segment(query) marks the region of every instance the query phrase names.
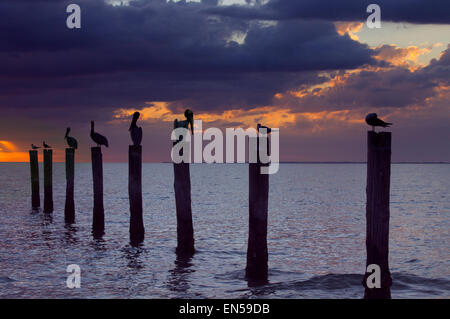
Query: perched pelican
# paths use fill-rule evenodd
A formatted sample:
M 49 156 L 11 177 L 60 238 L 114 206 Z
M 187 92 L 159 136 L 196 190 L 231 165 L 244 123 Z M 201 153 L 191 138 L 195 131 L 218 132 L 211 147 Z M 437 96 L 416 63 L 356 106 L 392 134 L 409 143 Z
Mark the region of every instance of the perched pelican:
M 46 149 L 51 149 L 52 147 L 46 144 L 44 140 L 43 143 L 43 147 Z
M 177 128 L 182 127 L 188 129 L 189 129 L 189 124 L 191 129 L 192 135 L 193 133 L 193 124 L 194 120 L 193 118 L 194 114 L 193 113 L 190 109 L 186 109 L 184 113 L 184 115 L 186 118 L 186 120 L 180 121 L 177 119 L 174 120 L 174 128 Z M 177 142 L 173 143 L 175 144 L 179 142 L 183 138 L 180 138 Z
M 184 113 L 184 115 L 186 118 L 191 128 L 191 133 L 194 134 L 193 130 L 194 120 L 194 115 L 192 110 L 188 109 L 186 109 Z
M 31 148 L 34 150 L 41 148 L 37 146 L 36 146 L 33 144 L 31 144 Z
M 376 113 L 371 113 L 366 116 L 365 120 L 368 125 L 372 126 L 372 131 L 375 131 L 375 126 L 379 126 L 384 128 L 387 127 L 388 127 L 393 124 L 391 123 L 385 122 L 382 120 L 378 118 Z
M 106 145 L 104 146 L 108 147 L 108 142 L 107 138 L 100 134 L 95 132 L 94 129 L 94 121 L 91 121 L 91 129 L 90 136 L 93 141 L 98 145 L 96 146 Z
M 131 138 L 134 146 L 139 146 L 141 143 L 143 134 L 142 132 L 142 128 L 137 126 L 137 121 L 140 115 L 140 113 L 139 112 L 135 112 L 133 115 L 132 121 L 129 129 Z
M 77 149 L 77 144 L 78 146 L 77 140 L 75 138 L 71 137 L 68 135 L 70 131 L 70 127 L 68 127 L 66 131 L 66 133 L 64 138 L 66 141 L 69 147 L 73 149 Z
M 264 129 L 262 128 L 266 129 L 266 133 L 268 134 L 271 133 L 271 128 L 264 126 L 258 123 L 257 126 L 257 130 L 259 133 L 260 129 Z

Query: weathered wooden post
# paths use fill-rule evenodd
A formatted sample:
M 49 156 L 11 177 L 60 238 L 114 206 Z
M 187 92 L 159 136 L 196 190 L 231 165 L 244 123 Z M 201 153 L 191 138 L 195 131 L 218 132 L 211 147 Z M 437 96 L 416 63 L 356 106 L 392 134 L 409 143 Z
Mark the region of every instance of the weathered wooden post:
M 191 199 L 190 164 L 182 162 L 180 163 L 173 163 L 174 173 L 174 185 L 176 205 L 177 221 L 177 245 L 176 252 L 180 255 L 191 255 L 195 252 L 194 243 L 194 238 L 192 218 Z
M 188 132 L 189 126 L 193 136 L 194 130 L 193 112 L 187 108 L 184 113 L 186 120 L 182 121 L 174 120 L 174 130 L 172 133 L 172 139 L 176 138 L 176 141 L 173 143 L 172 156 L 174 172 L 174 188 L 176 205 L 177 225 L 177 244 L 176 253 L 181 258 L 191 256 L 195 253 L 194 242 L 194 237 L 192 217 L 191 198 L 190 165 L 190 142 L 191 136 Z M 180 156 L 180 161 L 174 160 L 174 156 L 176 157 Z M 176 132 L 180 129 L 185 132 Z M 181 146 L 180 150 L 175 146 Z M 187 152 L 184 153 L 185 147 Z
M 53 212 L 53 196 L 52 189 L 53 191 L 52 184 L 52 150 L 50 149 L 45 149 L 43 150 L 44 158 L 44 211 L 45 213 L 49 213 Z
M 94 237 L 101 237 L 104 233 L 104 216 L 103 193 L 103 177 L 102 156 L 101 147 L 92 147 L 91 150 L 92 165 L 93 183 L 94 206 L 93 209 L 93 225 L 92 229 Z
M 389 244 L 389 224 L 390 214 L 389 207 L 390 185 L 391 145 L 391 132 L 383 132 L 377 133 L 369 130 L 368 135 L 367 179 L 366 196 L 366 251 L 367 249 L 366 272 L 362 283 L 365 288 L 364 299 L 370 299 L 391 298 L 390 289 L 392 283 L 388 262 Z M 376 265 L 381 271 L 381 279 L 379 288 L 375 287 L 371 288 L 367 286 L 367 282 L 372 280 L 368 277 L 376 276 L 376 269 L 373 276 L 367 270 L 368 265 Z M 374 286 L 371 282 L 369 286 Z
M 38 155 L 38 151 L 34 150 L 29 150 L 30 162 L 31 183 L 32 197 L 32 208 L 35 209 L 40 207 L 39 181 L 39 176 Z
M 246 277 L 250 282 L 259 283 L 263 283 L 267 281 L 268 275 L 268 260 L 267 237 L 268 201 L 269 183 L 269 174 L 261 174 L 261 167 L 269 165 L 261 163 L 259 152 L 260 143 L 267 143 L 267 150 L 270 149 L 269 144 L 269 140 L 267 136 L 260 136 L 257 140 L 257 163 L 249 163 L 249 228 L 246 271 Z
M 75 153 L 75 149 L 71 148 L 66 148 L 65 153 L 65 158 L 66 180 L 66 189 L 65 214 L 65 222 L 70 224 L 75 222 L 75 217 L 74 194 L 74 173 Z
M 141 145 L 129 145 L 129 184 L 128 184 L 130 208 L 130 226 L 129 230 L 130 234 L 130 242 L 134 244 L 139 244 L 144 240 L 145 232 L 143 220 L 142 197 L 142 149 Z

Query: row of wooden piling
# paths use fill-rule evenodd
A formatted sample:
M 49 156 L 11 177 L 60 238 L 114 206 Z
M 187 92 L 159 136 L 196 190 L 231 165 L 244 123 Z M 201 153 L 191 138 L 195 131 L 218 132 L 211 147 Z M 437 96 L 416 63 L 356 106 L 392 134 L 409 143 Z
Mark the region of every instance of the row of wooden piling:
M 389 208 L 390 175 L 391 153 L 391 132 L 378 132 L 368 131 L 368 143 L 366 203 L 366 244 L 367 256 L 366 265 L 377 264 L 381 269 L 381 288 L 369 288 L 366 283 L 369 273 L 365 273 L 363 284 L 365 288 L 365 298 L 390 298 L 390 287 L 392 283 L 388 264 L 389 222 L 390 215 Z M 268 275 L 267 225 L 268 211 L 269 174 L 261 174 L 261 167 L 268 164 L 261 163 L 258 155 L 258 162 L 249 164 L 249 227 L 247 257 L 246 276 L 249 282 L 262 283 L 267 281 Z M 174 163 L 174 186 L 176 206 L 177 226 L 177 255 L 190 256 L 195 252 L 191 202 L 191 188 L 189 163 Z M 145 232 L 142 211 L 142 146 L 129 145 L 129 182 L 128 186 L 130 206 L 130 243 L 141 243 L 144 239 Z M 93 219 L 93 237 L 101 237 L 104 233 L 103 178 L 102 155 L 100 147 L 91 147 L 94 198 Z M 75 220 L 74 187 L 74 174 L 75 150 L 68 148 L 66 152 L 66 188 L 65 221 L 72 224 Z M 52 183 L 52 150 L 44 150 L 44 212 L 53 212 Z M 40 207 L 39 188 L 39 175 L 37 151 L 31 150 L 30 157 L 32 200 L 33 208 Z
M 44 212 L 53 212 L 53 203 L 52 180 L 52 149 L 43 149 L 44 163 Z M 31 184 L 32 190 L 32 207 L 35 208 L 41 207 L 40 206 L 39 177 L 38 154 L 36 150 L 32 150 L 29 152 L 30 158 Z

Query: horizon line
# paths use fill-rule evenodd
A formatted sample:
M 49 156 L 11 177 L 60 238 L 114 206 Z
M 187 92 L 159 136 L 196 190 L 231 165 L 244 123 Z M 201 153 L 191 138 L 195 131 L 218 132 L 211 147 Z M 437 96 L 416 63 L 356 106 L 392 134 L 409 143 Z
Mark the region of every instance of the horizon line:
M 368 161 L 279 161 L 279 164 L 366 164 Z M 391 162 L 391 164 L 450 164 L 450 161 L 394 161 L 396 162 Z M 141 163 L 150 164 L 170 164 L 174 162 L 168 161 L 157 161 L 153 162 L 149 161 L 144 161 Z M 189 163 L 192 164 L 249 164 L 248 162 L 242 163 L 209 163 L 203 162 L 201 163 Z M 0 164 L 12 163 L 29 163 L 29 161 L 0 161 Z M 129 162 L 124 161 L 107 161 L 103 163 L 120 164 L 125 164 Z M 89 161 L 77 161 L 74 163 L 92 163 Z M 66 163 L 63 161 L 53 161 L 53 163 Z M 43 161 L 39 161 L 39 163 L 43 163 Z

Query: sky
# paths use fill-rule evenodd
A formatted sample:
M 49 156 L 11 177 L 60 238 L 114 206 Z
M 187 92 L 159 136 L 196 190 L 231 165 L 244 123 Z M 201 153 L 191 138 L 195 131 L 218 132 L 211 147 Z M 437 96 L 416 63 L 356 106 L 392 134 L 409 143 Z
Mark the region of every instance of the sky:
M 95 120 L 97 131 L 108 137 L 110 146 L 102 152 L 104 160 L 110 162 L 127 162 L 130 141 L 128 129 L 133 111 L 141 111 L 139 123 L 143 129 L 143 160 L 147 162 L 170 161 L 171 132 L 175 118 L 182 119 L 185 108 L 193 109 L 195 119 L 203 120 L 203 128 L 256 127 L 257 123 L 280 129 L 280 161 L 366 161 L 367 126 L 364 122 L 365 114 L 375 112 L 386 121 L 393 122 L 392 160 L 398 162 L 450 162 L 450 1 L 428 0 L 297 0 L 235 0 L 176 1 L 156 0 L 105 1 L 101 0 L 1 0 L 0 9 L 0 162 L 28 161 L 29 144 L 42 145 L 43 141 L 54 146 L 54 161 L 64 161 L 65 127 L 71 127 L 71 136 L 78 139 L 77 161 L 90 161 L 90 121 Z M 72 2 L 81 7 L 81 29 L 66 28 L 66 8 Z M 372 2 L 381 7 L 381 28 L 368 28 L 366 8 Z

